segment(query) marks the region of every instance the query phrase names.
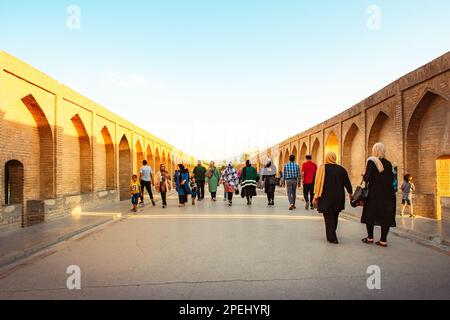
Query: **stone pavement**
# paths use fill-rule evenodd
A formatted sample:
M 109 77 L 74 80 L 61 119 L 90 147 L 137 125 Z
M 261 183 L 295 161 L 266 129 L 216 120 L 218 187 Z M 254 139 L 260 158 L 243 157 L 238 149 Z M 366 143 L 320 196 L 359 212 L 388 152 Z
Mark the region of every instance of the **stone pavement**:
M 119 204 L 110 205 L 86 211 L 79 214 L 64 217 L 53 220 L 26 228 L 17 230 L 4 230 L 0 231 L 0 268 L 38 252 L 59 243 L 67 240 L 108 223 L 116 221 L 129 212 L 131 205 L 126 201 Z M 158 202 L 160 199 L 157 194 L 154 199 Z M 149 206 L 149 201 L 147 200 L 147 206 Z
M 395 235 L 406 238 L 417 243 L 431 247 L 444 252 L 450 255 L 450 223 L 435 220 L 427 218 L 419 217 L 412 219 L 408 216 L 403 217 L 399 216 L 397 218 L 397 228 L 394 228 L 390 231 Z M 362 215 L 362 208 L 352 208 L 349 202 L 347 202 L 345 210 L 341 216 L 359 222 Z M 301 202 L 301 206 L 304 206 L 304 199 L 302 191 L 298 189 L 297 197 Z M 283 188 L 277 188 L 277 194 L 282 195 L 286 195 L 286 190 Z
M 138 215 L 129 215 L 84 237 L 69 240 L 39 255 L 34 256 L 12 269 L 0 271 L 0 299 L 207 299 L 435 299 L 450 299 L 450 256 L 396 236 L 389 237 L 390 248 L 362 244 L 360 240 L 364 235 L 365 227 L 348 219 L 341 219 L 338 233 L 340 245 L 329 244 L 325 239 L 323 219 L 317 213 L 300 208 L 294 212 L 287 211 L 285 196 L 277 195 L 275 207 L 268 207 L 264 195 L 260 195 L 249 208 L 243 199 L 236 199 L 231 209 L 222 199 L 214 203 L 209 200 L 184 208 L 177 208 L 177 199 L 172 195 L 167 209 L 147 207 L 140 209 Z M 81 271 L 81 290 L 67 290 L 67 267 L 73 265 L 79 266 Z M 367 270 L 369 266 L 378 266 L 381 271 L 381 290 L 369 290 L 367 286 L 368 275 Z

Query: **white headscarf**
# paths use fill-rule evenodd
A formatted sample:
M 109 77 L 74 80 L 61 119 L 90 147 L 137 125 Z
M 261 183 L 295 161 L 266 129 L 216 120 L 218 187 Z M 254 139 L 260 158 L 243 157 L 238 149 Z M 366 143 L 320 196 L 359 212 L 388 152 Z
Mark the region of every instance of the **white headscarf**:
M 266 166 L 263 170 L 263 173 L 261 173 L 265 176 L 269 176 L 276 175 L 277 173 L 277 169 L 273 162 L 271 158 L 270 157 L 267 161 Z M 270 167 L 266 167 L 270 164 L 272 165 Z
M 386 149 L 383 143 L 376 143 L 373 147 L 372 152 L 372 156 L 368 159 L 367 163 L 370 161 L 374 162 L 379 172 L 381 173 L 384 171 L 384 167 L 382 161 L 381 163 L 381 159 L 384 159 L 386 156 Z

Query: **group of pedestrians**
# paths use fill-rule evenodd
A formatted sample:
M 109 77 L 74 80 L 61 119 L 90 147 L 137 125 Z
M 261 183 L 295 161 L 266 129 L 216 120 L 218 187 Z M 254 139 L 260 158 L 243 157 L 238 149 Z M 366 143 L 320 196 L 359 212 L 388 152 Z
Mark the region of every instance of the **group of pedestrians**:
M 133 208 L 136 212 L 139 199 L 144 203 L 144 190 L 148 191 L 153 207 L 155 203 L 151 188 L 152 181 L 155 181 L 155 190 L 161 194 L 163 208 L 167 208 L 167 194 L 175 184 L 179 199 L 179 207 L 185 207 L 190 194 L 194 206 L 196 199 L 203 201 L 205 197 L 205 186 L 207 185 L 213 202 L 217 201 L 217 195 L 218 187 L 223 184 L 228 205 L 232 207 L 234 195 L 240 195 L 247 200 L 247 205 L 252 205 L 253 197 L 257 196 L 257 187 L 259 182 L 267 196 L 268 206 L 275 206 L 275 190 L 279 183 L 277 177 L 277 169 L 271 158 L 259 174 L 250 161 L 246 161 L 245 167 L 238 171 L 230 162 L 221 172 L 212 161 L 208 168 L 203 167 L 201 160 L 191 173 L 181 163 L 172 178 L 163 163 L 153 179 L 153 171 L 145 160 L 139 174 L 133 176 L 130 186 Z M 289 161 L 283 168 L 282 175 L 286 187 L 290 210 L 296 210 L 297 189 L 303 185 L 303 190 L 306 210 L 317 209 L 324 217 L 327 240 L 331 243 L 338 244 L 337 231 L 340 213 L 345 209 L 346 197 L 353 203 L 353 188 L 346 169 L 337 163 L 337 156 L 333 151 L 326 154 L 324 164 L 319 167 L 312 161 L 312 157 L 308 155 L 301 167 L 296 163 L 295 155 L 291 155 Z M 396 199 L 397 171 L 386 158 L 385 145 L 378 143 L 373 146 L 372 155 L 367 161 L 363 181 L 366 186 L 366 197 L 363 202 L 358 201 L 356 205 L 363 205 L 361 222 L 366 225 L 367 237 L 361 240 L 366 244 L 375 244 L 387 248 L 387 238 L 391 228 L 396 227 Z M 411 213 L 413 217 L 411 194 L 414 189 L 411 175 L 406 175 L 405 180 L 401 187 L 403 198 L 403 213 L 406 207 L 411 207 Z M 374 226 L 381 226 L 381 236 L 380 241 L 374 242 Z

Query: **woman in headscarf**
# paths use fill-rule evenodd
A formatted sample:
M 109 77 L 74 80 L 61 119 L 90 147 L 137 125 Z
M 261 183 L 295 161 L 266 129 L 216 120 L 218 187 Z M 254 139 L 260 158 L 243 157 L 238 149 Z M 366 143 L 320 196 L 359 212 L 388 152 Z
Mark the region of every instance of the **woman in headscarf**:
M 367 225 L 368 237 L 361 240 L 365 243 L 370 244 L 374 244 L 374 226 L 381 226 L 381 240 L 375 244 L 384 247 L 388 247 L 387 237 L 391 227 L 396 227 L 396 199 L 394 187 L 394 178 L 392 164 L 386 158 L 386 151 L 385 147 L 382 143 L 378 143 L 373 146 L 372 155 L 367 161 L 367 167 L 363 179 L 367 186 L 369 191 L 368 198 L 364 205 L 362 218 L 361 222 Z
M 265 193 L 267 194 L 268 204 L 270 206 L 274 206 L 275 193 L 275 189 L 277 184 L 276 176 L 277 172 L 277 168 L 276 167 L 273 163 L 272 159 L 269 159 L 262 173 L 262 179 L 264 183 Z
M 167 192 L 169 192 L 170 191 L 172 187 L 170 174 L 166 169 L 165 165 L 161 164 L 160 166 L 160 170 L 156 173 L 155 180 L 155 187 L 156 191 L 161 193 L 162 205 L 163 209 L 167 207 Z
M 215 162 L 211 162 L 208 169 L 206 173 L 206 182 L 208 185 L 209 193 L 210 191 L 212 201 L 216 201 L 217 197 L 217 192 L 220 179 L 221 175 L 219 171 L 215 166 Z
M 250 160 L 246 160 L 246 166 L 242 169 L 241 174 L 242 188 L 242 192 L 241 194 L 242 198 L 247 198 L 247 205 L 251 205 L 252 203 L 252 198 L 257 196 L 256 188 L 257 184 L 258 176 L 257 170 L 253 167 L 252 166 Z
M 188 170 L 181 163 L 177 166 L 179 167 L 179 171 L 176 173 L 175 177 L 175 181 L 177 190 L 179 197 L 179 207 L 185 207 L 185 206 L 188 201 L 188 195 L 192 193 L 191 192 L 189 187 L 189 183 L 190 179 Z
M 229 206 L 232 206 L 232 202 L 234 193 L 238 190 L 239 180 L 237 172 L 232 163 L 230 162 L 227 167 L 224 171 L 222 176 L 222 180 L 224 184 L 225 190 L 226 194 L 227 192 L 227 197 Z
M 341 211 L 345 209 L 345 188 L 349 195 L 350 199 L 352 198 L 353 190 L 347 171 L 341 166 L 337 164 L 337 155 L 333 152 L 329 152 L 326 156 L 324 165 L 320 166 L 316 176 L 314 205 L 323 216 L 325 220 L 327 241 L 334 244 L 339 244 L 336 233 L 338 225 L 339 215 Z

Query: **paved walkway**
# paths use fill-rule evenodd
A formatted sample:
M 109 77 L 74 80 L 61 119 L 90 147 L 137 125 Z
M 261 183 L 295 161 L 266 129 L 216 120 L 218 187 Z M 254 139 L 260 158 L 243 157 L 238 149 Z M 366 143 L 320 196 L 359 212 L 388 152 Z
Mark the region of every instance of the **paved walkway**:
M 404 237 L 421 244 L 426 245 L 450 254 L 450 224 L 445 222 L 421 217 L 417 217 L 413 219 L 408 216 L 403 217 L 399 216 L 397 218 L 397 228 L 392 229 L 392 233 L 399 236 Z M 343 216 L 356 221 L 360 221 L 362 214 L 362 208 L 352 208 L 349 202 L 347 204 Z M 301 190 L 298 194 L 298 200 L 301 201 L 301 205 L 304 206 L 304 198 Z M 286 190 L 283 188 L 278 188 L 276 192 L 280 195 L 286 195 Z
M 171 196 L 168 209 L 146 207 L 140 209 L 138 215 L 130 215 L 85 237 L 69 240 L 40 255 L 35 256 L 12 269 L 3 270 L 0 274 L 0 299 L 265 299 L 450 299 L 450 256 L 399 237 L 391 236 L 389 249 L 360 243 L 366 229 L 360 224 L 348 219 L 341 219 L 339 229 L 340 246 L 330 244 L 325 240 L 323 219 L 314 211 L 307 211 L 301 208 L 294 212 L 286 210 L 285 197 L 280 195 L 276 198 L 277 207 L 268 207 L 264 196 L 258 197 L 251 208 L 238 198 L 230 209 L 222 199 L 215 203 L 207 200 L 194 207 L 176 208 L 177 199 Z M 69 291 L 66 286 L 68 266 L 77 265 L 81 270 L 81 291 Z M 367 283 L 369 266 L 378 266 L 381 271 L 381 290 L 368 290 Z
M 121 218 L 123 214 L 129 213 L 130 205 L 128 201 L 123 203 L 111 205 L 83 212 L 82 214 L 63 217 L 30 227 L 18 230 L 4 230 L 0 231 L 0 268 L 4 266 L 31 255 L 51 246 L 98 227 Z M 159 201 L 158 195 L 154 198 Z

